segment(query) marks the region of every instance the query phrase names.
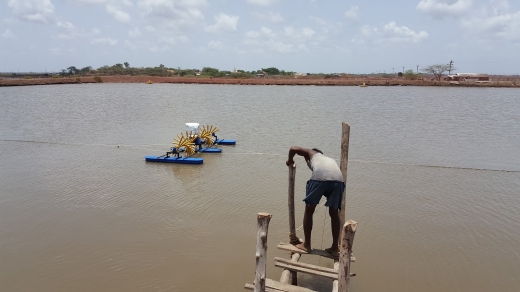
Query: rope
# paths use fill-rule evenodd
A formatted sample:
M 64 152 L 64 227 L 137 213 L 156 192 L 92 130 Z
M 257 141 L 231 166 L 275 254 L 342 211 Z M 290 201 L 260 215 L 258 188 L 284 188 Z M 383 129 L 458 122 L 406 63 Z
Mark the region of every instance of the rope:
M 164 150 L 160 150 L 140 147 L 141 146 L 172 146 L 172 144 L 155 144 L 133 145 L 100 144 L 72 143 L 49 142 L 43 141 L 24 140 L 10 139 L 0 139 L 0 141 L 7 142 L 35 143 L 59 145 L 80 146 L 100 146 L 124 148 L 128 148 L 151 151 L 160 152 L 165 152 Z M 458 169 L 463 170 L 488 171 L 502 172 L 506 172 L 519 173 L 520 170 L 489 169 L 485 168 L 458 167 L 456 166 L 429 165 L 421 164 L 415 164 L 392 162 L 375 161 L 367 160 L 363 160 L 349 159 L 349 162 L 380 164 L 411 166 L 419 167 L 438 168 Z M 234 153 L 225 153 L 225 155 L 261 155 L 280 156 L 284 157 L 286 154 L 282 155 L 275 153 L 251 152 L 238 152 Z M 336 159 L 332 158 L 336 161 L 338 161 L 341 159 Z
M 326 204 L 326 201 L 325 201 L 315 209 L 317 210 L 322 207 Z M 300 232 L 302 230 L 303 226 L 302 224 L 300 227 L 296 229 L 296 232 Z

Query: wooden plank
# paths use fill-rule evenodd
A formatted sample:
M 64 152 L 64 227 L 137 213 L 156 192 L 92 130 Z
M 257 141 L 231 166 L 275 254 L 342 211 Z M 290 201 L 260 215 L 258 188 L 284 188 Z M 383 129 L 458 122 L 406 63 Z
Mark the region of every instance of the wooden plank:
M 302 287 L 285 284 L 269 279 L 267 279 L 266 284 L 266 291 L 269 292 L 317 292 L 317 291 Z M 254 285 L 250 284 L 246 284 L 244 288 L 247 290 L 254 290 Z
M 340 243 L 339 273 L 339 284 L 338 291 L 343 292 L 348 292 L 351 275 L 351 270 L 350 269 L 353 243 L 355 234 L 357 227 L 357 221 L 349 220 L 343 225 L 342 236 Z
M 255 285 L 254 292 L 265 292 L 266 267 L 267 261 L 267 238 L 269 222 L 273 215 L 266 213 L 258 213 L 257 218 L 257 233 L 256 256 L 256 264 L 255 281 Z
M 289 270 L 284 270 L 280 278 L 280 282 L 283 283 L 287 284 L 291 283 L 293 285 L 297 285 L 297 273 Z M 291 261 L 296 262 L 298 262 L 301 256 L 301 254 L 297 253 L 293 253 L 291 256 Z
M 345 185 L 347 184 L 347 173 L 348 157 L 349 147 L 350 127 L 348 123 L 343 122 L 342 125 L 341 151 L 340 165 L 340 169 L 342 173 Z M 345 217 L 346 187 L 342 196 L 341 210 L 339 211 L 340 221 L 340 229 L 344 225 L 345 221 Z M 341 237 L 341 230 L 340 235 Z
M 246 284 L 244 287 L 244 289 L 254 291 L 255 286 L 252 284 Z M 281 290 L 271 288 L 267 287 L 265 289 L 266 292 L 281 292 Z
M 267 279 L 266 284 L 268 287 L 276 289 L 283 291 L 292 292 L 312 292 L 313 290 L 306 288 L 292 285 L 279 282 L 271 279 Z
M 311 269 L 322 272 L 338 274 L 336 273 L 338 272 L 333 270 L 333 269 L 311 264 L 299 262 L 293 262 L 290 260 L 282 258 L 276 257 L 274 258 L 275 262 L 279 262 L 285 264 L 302 267 L 304 268 Z
M 279 262 L 276 262 L 274 266 L 278 267 L 308 274 L 320 276 L 325 277 L 331 279 L 337 279 L 339 274 L 335 273 L 331 273 L 323 272 L 312 269 L 305 268 L 298 266 L 283 263 Z
M 318 249 L 314 249 L 309 253 L 303 250 L 297 248 L 293 245 L 286 243 L 281 242 L 277 247 L 278 249 L 294 253 L 307 254 L 316 255 L 332 259 L 338 259 L 338 257 L 335 257 L 331 255 L 331 254 L 324 250 Z M 355 263 L 355 257 L 352 256 L 351 261 Z
M 333 279 L 332 292 L 338 292 L 338 279 L 335 279 L 334 281 Z M 336 271 L 340 270 L 339 269 L 339 262 L 338 260 L 334 260 L 334 264 L 333 269 Z
M 285 243 L 281 243 L 276 247 L 279 249 L 295 253 L 306 254 L 310 254 L 317 255 L 328 258 L 333 259 L 337 258 L 339 257 L 334 257 L 329 253 L 324 250 L 316 249 L 314 249 L 309 253 L 303 250 L 297 248 L 293 245 Z

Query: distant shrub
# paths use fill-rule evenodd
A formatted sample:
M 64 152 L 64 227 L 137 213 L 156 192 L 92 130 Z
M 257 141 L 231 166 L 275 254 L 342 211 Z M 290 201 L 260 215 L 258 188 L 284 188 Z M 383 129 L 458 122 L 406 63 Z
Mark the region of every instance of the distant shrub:
M 57 75 L 53 75 L 52 78 L 63 78 L 63 76 Z
M 238 72 L 240 73 L 235 73 L 231 74 L 231 77 L 234 78 L 250 78 L 253 76 L 251 75 L 246 73 Z
M 79 77 L 76 77 L 76 81 L 77 83 L 81 83 L 81 81 Z
M 23 79 L 33 79 L 33 77 L 29 76 L 24 76 Z
M 94 78 L 94 82 L 95 81 L 99 83 L 102 83 L 103 81 L 101 77 L 99 76 L 95 76 Z

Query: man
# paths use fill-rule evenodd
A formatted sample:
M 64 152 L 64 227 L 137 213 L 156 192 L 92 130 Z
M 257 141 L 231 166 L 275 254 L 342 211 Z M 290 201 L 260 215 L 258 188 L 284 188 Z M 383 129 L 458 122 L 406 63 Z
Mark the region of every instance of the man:
M 312 249 L 311 244 L 311 234 L 313 223 L 313 214 L 317 205 L 318 205 L 322 196 L 327 198 L 325 206 L 329 207 L 329 213 L 331 220 L 331 228 L 333 241 L 331 247 L 325 250 L 334 256 L 338 256 L 338 242 L 340 230 L 340 224 L 339 211 L 341 207 L 342 198 L 345 185 L 341 171 L 335 160 L 323 155 L 323 152 L 316 148 L 310 149 L 297 146 L 292 146 L 289 151 L 286 163 L 289 167 L 294 164 L 293 157 L 297 154 L 304 157 L 308 166 L 312 171 L 311 179 L 307 181 L 306 190 L 306 196 L 304 200 L 306 204 L 303 222 L 305 241 L 295 246 L 309 253 Z

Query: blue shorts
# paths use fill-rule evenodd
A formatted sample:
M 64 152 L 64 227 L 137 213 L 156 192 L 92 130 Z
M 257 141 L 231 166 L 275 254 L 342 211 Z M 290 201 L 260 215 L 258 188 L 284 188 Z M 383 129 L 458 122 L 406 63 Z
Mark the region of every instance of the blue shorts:
M 335 209 L 340 210 L 342 201 L 343 194 L 345 187 L 345 183 L 338 181 L 324 181 L 308 180 L 306 187 L 306 196 L 304 200 L 307 205 L 315 205 L 319 204 L 321 197 L 325 196 L 327 199 L 325 206 Z

